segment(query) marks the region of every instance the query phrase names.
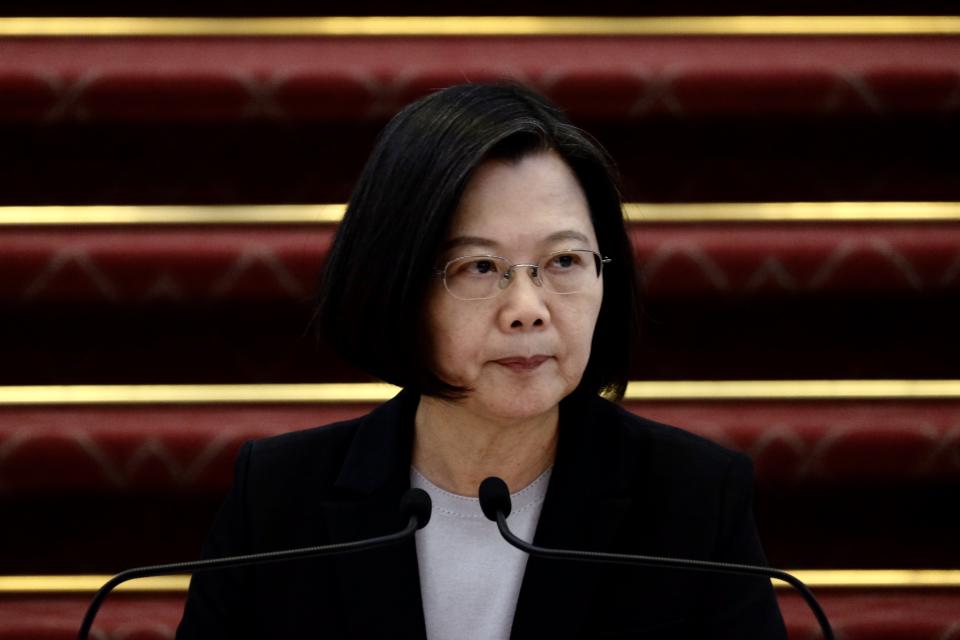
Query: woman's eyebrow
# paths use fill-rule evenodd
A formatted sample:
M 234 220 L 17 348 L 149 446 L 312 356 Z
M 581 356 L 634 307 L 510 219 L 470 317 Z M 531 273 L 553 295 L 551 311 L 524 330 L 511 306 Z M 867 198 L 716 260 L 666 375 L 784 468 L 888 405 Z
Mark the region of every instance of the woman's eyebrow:
M 474 236 L 458 236 L 449 239 L 442 243 L 440 249 L 441 252 L 446 252 L 456 247 L 469 245 L 489 248 L 493 248 L 497 246 L 496 242 L 490 239 Z
M 440 252 L 446 252 L 461 246 L 476 246 L 493 249 L 499 246 L 497 242 L 490 239 L 477 236 L 459 236 L 449 239 L 442 243 L 440 247 Z M 543 243 L 548 244 L 566 240 L 573 240 L 589 246 L 590 239 L 583 233 L 575 230 L 560 230 L 549 235 L 544 239 Z
M 563 240 L 573 240 L 581 242 L 588 246 L 589 242 L 589 238 L 584 234 L 578 231 L 572 230 L 562 230 L 549 235 L 545 240 L 546 243 L 551 243 Z

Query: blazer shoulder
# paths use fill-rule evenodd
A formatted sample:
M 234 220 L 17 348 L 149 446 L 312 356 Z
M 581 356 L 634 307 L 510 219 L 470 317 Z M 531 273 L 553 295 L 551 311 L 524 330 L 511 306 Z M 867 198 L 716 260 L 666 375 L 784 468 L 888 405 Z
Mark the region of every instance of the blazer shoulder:
M 305 429 L 293 431 L 258 439 L 252 441 L 253 451 L 258 458 L 266 459 L 276 458 L 285 463 L 292 457 L 306 456 L 313 457 L 319 452 L 334 452 L 348 447 L 361 423 L 367 418 L 368 414 L 359 417 Z
M 260 493 L 275 494 L 299 490 L 308 487 L 319 490 L 333 486 L 357 432 L 367 416 L 356 418 L 254 440 L 248 443 L 245 462 L 248 483 Z

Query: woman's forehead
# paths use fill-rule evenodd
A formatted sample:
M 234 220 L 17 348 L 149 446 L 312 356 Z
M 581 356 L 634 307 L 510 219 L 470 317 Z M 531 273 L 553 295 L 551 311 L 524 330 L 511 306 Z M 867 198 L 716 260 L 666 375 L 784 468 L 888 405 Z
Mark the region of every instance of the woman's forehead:
M 548 247 L 560 244 L 579 247 L 584 246 L 588 247 L 594 245 L 593 236 L 576 229 L 564 229 L 549 234 L 540 238 L 532 238 L 533 244 L 542 245 Z M 467 248 L 481 248 L 496 250 L 508 244 L 489 237 L 465 235 L 460 235 L 447 239 L 441 246 L 441 252 L 454 252 L 458 249 Z M 514 236 L 510 241 L 519 241 L 525 238 Z
M 520 241 L 527 243 L 549 243 L 553 241 L 571 240 L 591 242 L 595 236 L 586 198 L 576 177 L 559 155 L 553 151 L 528 155 L 518 160 L 496 160 L 486 162 L 480 166 L 468 184 L 453 217 L 445 246 L 460 244 L 482 245 L 503 244 Z

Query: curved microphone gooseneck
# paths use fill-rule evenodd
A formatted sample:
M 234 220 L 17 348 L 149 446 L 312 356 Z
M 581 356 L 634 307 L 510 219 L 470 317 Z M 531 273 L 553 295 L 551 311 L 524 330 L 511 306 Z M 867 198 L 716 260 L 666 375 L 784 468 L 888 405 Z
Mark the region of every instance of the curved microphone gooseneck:
M 400 503 L 401 514 L 409 517 L 408 524 L 399 532 L 364 540 L 236 556 L 142 567 L 126 570 L 116 575 L 103 585 L 93 598 L 84 617 L 77 640 L 87 640 L 95 617 L 102 603 L 113 589 L 120 584 L 129 580 L 146 577 L 184 573 L 193 573 L 210 570 L 284 561 L 342 553 L 356 552 L 399 543 L 427 525 L 431 514 L 431 501 L 429 495 L 421 489 L 414 488 L 407 491 L 403 496 Z
M 816 618 L 823 633 L 824 640 L 834 640 L 833 632 L 829 622 L 819 603 L 806 585 L 796 577 L 782 570 L 760 566 L 664 557 L 553 549 L 536 546 L 517 537 L 509 530 L 506 519 L 511 510 L 511 501 L 508 487 L 504 481 L 497 477 L 488 477 L 479 486 L 479 497 L 481 508 L 485 516 L 496 523 L 501 534 L 508 543 L 532 556 L 544 558 L 619 564 L 626 564 L 707 572 L 760 576 L 778 579 L 789 584 L 799 592 Z

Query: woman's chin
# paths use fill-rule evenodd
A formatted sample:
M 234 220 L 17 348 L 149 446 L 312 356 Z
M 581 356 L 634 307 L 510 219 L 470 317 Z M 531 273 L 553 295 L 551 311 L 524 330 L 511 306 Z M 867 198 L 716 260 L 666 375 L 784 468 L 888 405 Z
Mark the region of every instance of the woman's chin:
M 478 386 L 464 401 L 464 408 L 478 415 L 482 415 L 501 422 L 526 420 L 547 414 L 555 409 L 559 403 L 570 391 L 556 379 L 547 384 L 515 385 L 498 385 L 490 387 Z

